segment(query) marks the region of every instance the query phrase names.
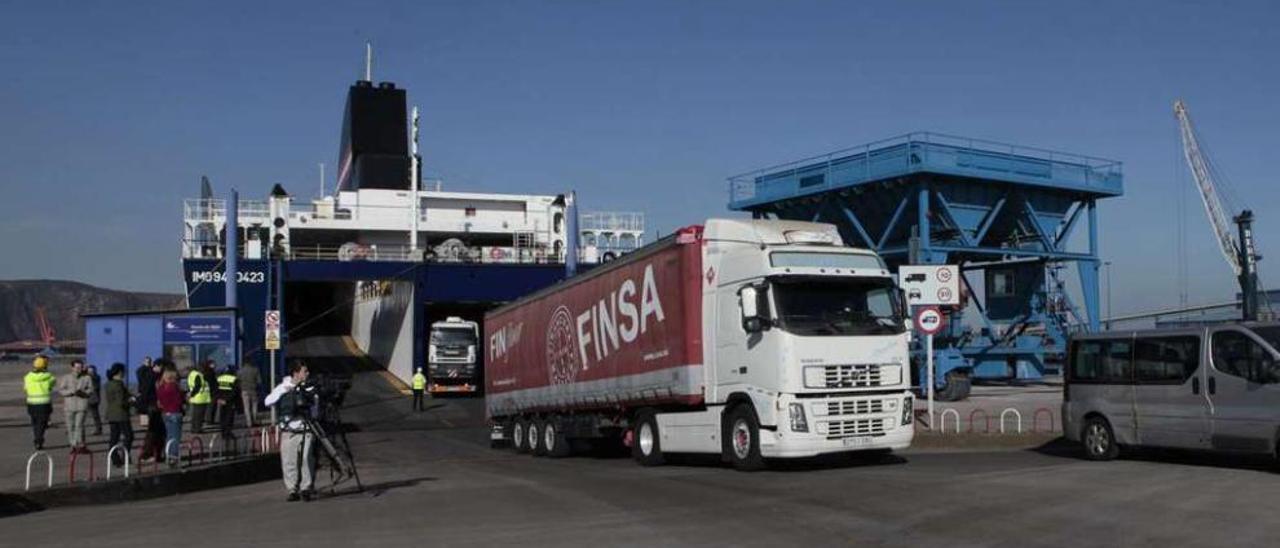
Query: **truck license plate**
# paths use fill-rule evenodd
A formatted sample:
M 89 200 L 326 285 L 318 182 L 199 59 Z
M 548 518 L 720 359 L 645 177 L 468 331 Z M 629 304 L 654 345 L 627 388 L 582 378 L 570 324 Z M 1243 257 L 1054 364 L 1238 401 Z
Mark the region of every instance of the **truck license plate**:
M 870 445 L 874 438 L 869 436 L 860 436 L 856 437 L 843 438 L 843 442 L 844 446 L 849 447 L 860 447 Z

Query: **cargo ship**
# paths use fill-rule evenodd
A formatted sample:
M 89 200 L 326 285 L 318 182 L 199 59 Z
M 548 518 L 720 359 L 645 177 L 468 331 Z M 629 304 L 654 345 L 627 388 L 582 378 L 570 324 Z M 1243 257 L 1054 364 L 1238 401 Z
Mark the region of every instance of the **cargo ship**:
M 406 91 L 393 83 L 359 79 L 348 89 L 332 191 L 325 186 L 304 197 L 276 183 L 264 198 L 236 199 L 235 224 L 228 231 L 229 201 L 206 179 L 201 182 L 200 197 L 184 200 L 181 256 L 188 308 L 197 309 L 225 306 L 229 236 L 236 239 L 236 296 L 240 328 L 237 347 L 193 345 L 170 356 L 181 362 L 252 360 L 263 366 L 267 361 L 264 319 L 267 310 L 280 310 L 283 354 L 275 356 L 278 370 L 283 368 L 291 344 L 312 337 L 329 337 L 343 342 L 406 382 L 417 367 L 426 367 L 426 342 L 430 324 L 452 317 L 481 323 L 486 310 L 557 282 L 575 269 L 609 261 L 644 244 L 644 214 L 631 212 L 578 212 L 572 190 L 552 195 L 467 192 L 447 188 L 442 180 L 422 177 L 416 142 L 417 114 L 408 110 Z

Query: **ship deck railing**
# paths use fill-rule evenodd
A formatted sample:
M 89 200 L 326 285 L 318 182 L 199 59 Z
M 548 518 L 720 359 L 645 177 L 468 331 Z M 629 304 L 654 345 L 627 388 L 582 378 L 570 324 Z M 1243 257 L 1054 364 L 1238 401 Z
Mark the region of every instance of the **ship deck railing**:
M 635 212 L 582 212 L 579 217 L 579 231 L 612 232 L 643 232 L 645 224 L 643 213 Z
M 259 240 L 250 240 L 242 245 L 239 256 L 243 259 L 282 259 L 286 261 L 328 261 L 351 262 L 363 261 L 382 262 L 411 262 L 461 264 L 563 264 L 564 258 L 559 254 L 539 249 L 504 247 L 475 247 L 447 250 L 432 248 L 420 248 L 415 250 L 406 245 L 392 244 L 294 245 L 281 253 L 268 253 Z M 224 252 L 218 240 L 185 240 L 184 245 L 184 259 L 221 259 Z M 259 245 L 257 253 L 246 248 Z
M 1103 195 L 1118 195 L 1122 193 L 1122 163 L 1114 160 L 1044 149 L 930 132 L 916 132 L 759 169 L 728 178 L 730 209 L 744 209 L 755 205 L 922 172 L 929 172 L 1034 185 L 1070 188 Z

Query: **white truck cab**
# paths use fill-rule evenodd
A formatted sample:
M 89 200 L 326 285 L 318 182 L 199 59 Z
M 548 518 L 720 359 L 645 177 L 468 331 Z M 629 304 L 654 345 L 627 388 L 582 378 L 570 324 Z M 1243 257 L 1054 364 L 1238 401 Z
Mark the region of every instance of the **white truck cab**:
M 891 450 L 907 448 L 913 438 L 913 402 L 909 390 L 908 332 L 904 301 L 891 273 L 877 254 L 868 250 L 845 247 L 835 226 L 824 224 L 766 220 L 711 219 L 703 233 L 703 341 L 706 381 L 706 411 L 657 414 L 663 451 L 720 452 L 741 468 L 757 467 L 764 457 L 799 457 L 854 450 Z

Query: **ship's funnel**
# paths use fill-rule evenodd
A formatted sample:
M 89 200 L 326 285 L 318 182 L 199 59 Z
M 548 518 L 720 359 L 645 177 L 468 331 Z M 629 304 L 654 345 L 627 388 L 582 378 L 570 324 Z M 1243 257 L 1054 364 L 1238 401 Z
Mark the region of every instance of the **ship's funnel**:
M 338 189 L 347 191 L 367 188 L 409 190 L 409 163 L 406 92 L 389 82 L 382 82 L 375 87 L 370 81 L 360 80 L 349 88 L 344 117 L 338 165 Z

